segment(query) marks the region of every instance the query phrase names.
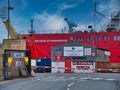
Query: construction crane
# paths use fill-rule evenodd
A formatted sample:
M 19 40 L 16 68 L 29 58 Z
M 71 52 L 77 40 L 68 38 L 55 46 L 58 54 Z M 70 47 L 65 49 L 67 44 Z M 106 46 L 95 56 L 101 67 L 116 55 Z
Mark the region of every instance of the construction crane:
M 17 34 L 16 34 L 15 30 L 12 25 L 7 21 L 9 20 L 3 22 L 7 30 L 9 30 L 9 35 L 11 39 L 12 38 L 15 38 Z M 9 29 L 8 28 L 8 22 L 9 24 Z
M 74 29 L 72 28 L 77 27 L 77 25 L 71 22 L 69 22 L 67 18 L 63 19 L 66 21 L 69 27 L 69 31 L 70 33 L 74 32 Z

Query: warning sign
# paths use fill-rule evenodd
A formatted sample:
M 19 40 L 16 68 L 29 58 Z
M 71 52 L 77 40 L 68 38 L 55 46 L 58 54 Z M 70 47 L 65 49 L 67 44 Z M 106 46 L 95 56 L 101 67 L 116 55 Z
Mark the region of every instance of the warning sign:
M 91 55 L 91 48 L 85 48 L 85 55 Z
M 22 62 L 20 61 L 16 61 L 16 66 L 18 66 L 18 67 L 22 65 Z
M 56 54 L 55 59 L 57 61 L 62 61 L 62 55 L 60 54 Z

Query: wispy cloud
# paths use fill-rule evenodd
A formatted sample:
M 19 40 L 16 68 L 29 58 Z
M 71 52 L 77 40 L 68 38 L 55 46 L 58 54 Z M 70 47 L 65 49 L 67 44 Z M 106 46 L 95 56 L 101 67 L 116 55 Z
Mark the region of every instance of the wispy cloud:
M 95 26 L 98 27 L 96 29 L 100 28 L 99 29 L 98 31 L 103 30 L 101 31 L 105 31 L 106 27 L 106 26 L 109 22 L 111 17 L 111 13 L 120 11 L 120 1 L 119 3 L 120 0 L 109 0 L 105 2 L 104 0 L 99 0 L 99 3 L 97 5 L 97 11 L 104 15 L 104 17 L 102 17 L 102 19 L 98 22 L 97 23 Z M 100 16 L 99 18 L 101 18 Z M 98 17 L 97 16 L 97 18 L 98 18 Z
M 63 3 L 58 6 L 60 10 L 64 10 L 76 7 L 78 5 L 78 1 L 77 3 L 70 4 L 66 3 Z
M 120 0 L 110 0 L 109 9 L 109 10 L 116 11 L 120 10 Z
M 70 4 L 72 5 L 64 3 L 60 5 L 60 9 L 63 10 L 75 7 L 77 5 L 75 4 Z
M 65 27 L 65 22 L 63 18 L 63 17 L 60 16 L 56 14 L 50 14 L 46 12 L 45 12 L 41 14 L 38 14 L 38 13 L 34 15 L 34 17 L 36 24 L 35 23 L 36 27 L 35 25 L 36 29 L 40 30 L 44 30 L 45 33 L 47 29 L 47 31 L 51 30 L 51 32 L 53 32 L 57 30 L 60 31 Z
M 28 32 L 30 29 L 30 20 L 27 18 L 21 17 L 17 17 L 14 15 L 12 15 L 10 16 L 15 18 L 11 18 L 11 23 L 14 28 L 15 29 L 17 33 L 28 33 Z
M 107 2 L 103 2 L 105 1 L 101 0 L 99 5 L 98 6 L 98 10 L 103 12 L 106 11 L 108 12 L 106 13 L 110 13 L 115 11 L 119 11 L 120 9 L 120 0 L 110 0 Z

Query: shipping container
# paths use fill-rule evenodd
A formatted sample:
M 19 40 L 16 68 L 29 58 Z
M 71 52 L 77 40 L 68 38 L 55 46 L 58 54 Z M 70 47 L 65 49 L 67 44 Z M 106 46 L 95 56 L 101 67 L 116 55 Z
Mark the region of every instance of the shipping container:
M 35 72 L 51 72 L 51 59 L 49 58 L 37 58 L 36 61 L 36 65 Z

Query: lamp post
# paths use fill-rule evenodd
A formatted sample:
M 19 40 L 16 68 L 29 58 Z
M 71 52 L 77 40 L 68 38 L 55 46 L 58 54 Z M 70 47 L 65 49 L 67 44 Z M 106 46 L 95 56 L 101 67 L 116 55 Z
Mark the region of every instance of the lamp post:
M 13 10 L 13 7 L 10 7 L 10 0 L 8 0 L 8 40 L 9 38 L 9 31 L 10 33 L 9 29 L 11 28 L 9 28 L 10 18 L 10 10 Z

